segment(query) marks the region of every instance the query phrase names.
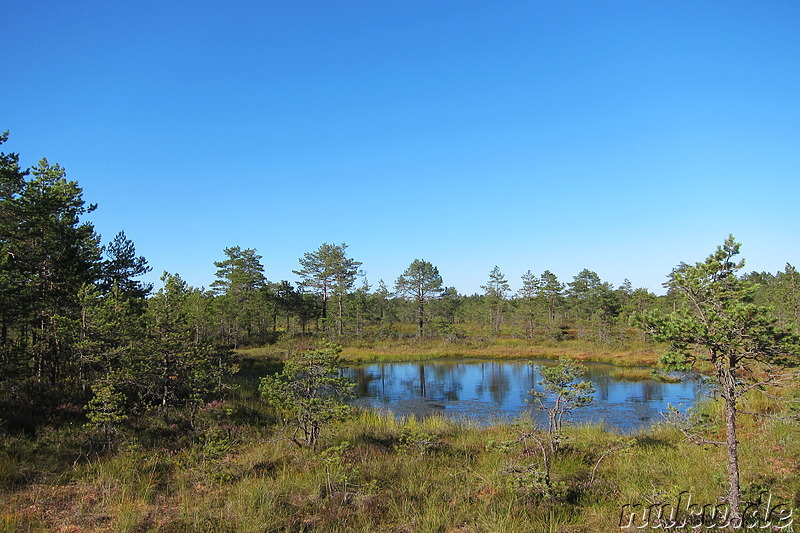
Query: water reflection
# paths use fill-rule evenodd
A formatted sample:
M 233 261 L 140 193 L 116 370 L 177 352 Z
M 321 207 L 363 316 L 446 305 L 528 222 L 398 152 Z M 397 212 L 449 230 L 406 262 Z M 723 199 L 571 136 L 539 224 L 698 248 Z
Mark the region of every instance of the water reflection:
M 557 363 L 549 360 L 534 361 L 533 367 L 525 361 L 471 361 L 439 361 L 419 363 L 386 363 L 354 366 L 346 369 L 345 374 L 355 381 L 357 398 L 352 403 L 358 406 L 389 410 L 397 415 L 413 414 L 423 416 L 433 413 L 440 413 L 457 418 L 464 417 L 484 423 L 491 423 L 500 419 L 517 417 L 528 413 L 540 422 L 546 422 L 546 416 L 528 403 L 531 389 L 539 388 L 539 367 Z M 589 363 L 587 379 L 593 381 L 596 389 L 594 402 L 573 415 L 572 420 L 578 422 L 601 422 L 611 428 L 623 431 L 631 431 L 659 420 L 661 412 L 666 411 L 668 404 L 689 406 L 694 403 L 699 393 L 699 382 L 690 379 L 679 383 L 666 383 L 654 380 L 626 381 L 612 378 L 613 365 Z

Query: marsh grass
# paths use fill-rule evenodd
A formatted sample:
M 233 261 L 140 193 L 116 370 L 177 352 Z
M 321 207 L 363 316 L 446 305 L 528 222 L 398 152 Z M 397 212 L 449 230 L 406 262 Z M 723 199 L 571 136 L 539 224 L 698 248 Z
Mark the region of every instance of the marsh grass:
M 280 416 L 258 398 L 250 382 L 278 367 L 271 354 L 250 350 L 237 379 L 241 383 L 228 400 L 204 406 L 192 413 L 174 412 L 165 416 L 147 415 L 137 420 L 113 455 L 93 450 L 90 434 L 80 426 L 46 427 L 35 436 L 0 434 L 0 531 L 159 531 L 163 532 L 368 531 L 514 532 L 519 531 L 588 532 L 617 531 L 623 503 L 675 501 L 682 492 L 689 491 L 695 501 L 713 503 L 726 493 L 726 458 L 724 448 L 694 446 L 676 429 L 662 425 L 630 435 L 617 434 L 598 424 L 565 427 L 564 447 L 552 461 L 552 490 L 543 490 L 541 481 L 542 457 L 534 443 L 521 437 L 539 430 L 523 419 L 485 427 L 440 417 L 399 417 L 370 410 L 356 410 L 352 418 L 335 424 L 323 436 L 316 450 L 296 446 L 280 432 Z M 740 418 L 742 481 L 747 498 L 766 490 L 797 507 L 800 503 L 800 429 L 795 422 L 744 414 Z M 502 344 L 475 342 L 469 353 L 535 356 L 526 342 L 510 339 Z M 742 410 L 782 416 L 789 408 L 782 400 L 751 394 L 742 402 Z M 699 404 L 696 412 L 720 421 L 721 403 L 712 400 Z M 386 342 L 385 350 L 391 357 L 404 355 L 405 345 Z M 579 355 L 583 346 L 578 339 L 565 347 Z M 709 436 L 721 436 L 722 428 L 711 426 Z M 431 353 L 442 346 L 431 340 Z
M 634 381 L 655 380 L 667 383 L 678 383 L 683 379 L 679 376 L 666 374 L 651 367 L 618 367 L 610 372 L 609 376 L 616 380 Z
M 536 430 L 523 422 L 486 427 L 457 423 L 441 417 L 401 418 L 362 410 L 352 419 L 338 424 L 316 451 L 298 447 L 276 433 L 256 440 L 244 439 L 219 457 L 220 465 L 237 474 L 221 478 L 200 465 L 201 441 L 182 451 L 148 450 L 139 445 L 123 446 L 116 455 L 81 463 L 69 479 L 55 478 L 6 490 L 0 497 L 4 514 L 0 516 L 0 531 L 149 531 L 516 531 L 609 531 L 616 528 L 622 503 L 668 501 L 688 490 L 696 500 L 714 502 L 725 491 L 724 450 L 691 445 L 676 431 L 664 425 L 632 435 L 617 435 L 598 425 L 567 427 L 564 451 L 553 461 L 553 478 L 561 489 L 548 497 L 526 481 L 524 469 L 536 469 L 541 460 L 534 447 L 517 440 L 522 433 Z M 748 491 L 772 490 L 775 496 L 791 500 L 796 507 L 800 486 L 795 466 L 800 458 L 800 433 L 795 423 L 752 421 L 745 431 L 759 431 L 759 440 L 743 437 L 743 477 Z M 717 407 L 711 402 L 703 408 L 713 412 Z
M 604 345 L 581 339 L 572 339 L 557 341 L 544 339 L 534 341 L 512 337 L 486 336 L 460 338 L 453 341 L 436 338 L 425 338 L 405 337 L 389 339 L 340 339 L 343 345 L 342 360 L 355 363 L 423 361 L 442 358 L 489 358 L 508 359 L 545 358 L 558 359 L 565 356 L 584 361 L 604 362 L 624 366 L 644 366 L 657 364 L 658 358 L 652 346 L 632 341 L 620 346 Z M 238 349 L 239 354 L 249 362 L 277 361 L 283 359 L 288 351 L 308 349 L 313 342 L 308 339 L 301 339 L 284 346 L 273 346 L 261 348 Z M 258 363 L 247 363 L 248 370 L 257 367 Z M 267 370 L 268 364 L 262 363 L 263 370 Z

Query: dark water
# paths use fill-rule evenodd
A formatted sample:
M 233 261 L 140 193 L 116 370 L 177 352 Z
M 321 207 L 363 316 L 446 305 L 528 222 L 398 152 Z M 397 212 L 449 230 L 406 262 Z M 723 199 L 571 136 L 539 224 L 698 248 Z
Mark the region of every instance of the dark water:
M 530 414 L 537 420 L 546 424 L 546 416 L 525 401 L 531 399 L 530 390 L 534 388 L 541 391 L 539 369 L 543 365 L 553 365 L 558 363 L 550 360 L 535 360 L 533 367 L 526 361 L 442 361 L 407 363 L 383 363 L 353 366 L 346 369 L 344 373 L 355 381 L 357 398 L 352 403 L 357 406 L 390 411 L 396 415 L 417 415 L 441 414 L 455 418 L 465 418 L 486 424 Z M 694 379 L 686 379 L 679 383 L 666 383 L 655 380 L 630 381 L 613 379 L 610 375 L 616 367 L 607 364 L 587 363 L 588 373 L 584 378 L 593 382 L 596 389 L 593 403 L 574 412 L 569 419 L 573 422 L 601 422 L 609 428 L 629 432 L 661 420 L 660 412 L 666 411 L 668 404 L 679 405 L 684 409 L 694 404 L 700 393 L 700 383 Z

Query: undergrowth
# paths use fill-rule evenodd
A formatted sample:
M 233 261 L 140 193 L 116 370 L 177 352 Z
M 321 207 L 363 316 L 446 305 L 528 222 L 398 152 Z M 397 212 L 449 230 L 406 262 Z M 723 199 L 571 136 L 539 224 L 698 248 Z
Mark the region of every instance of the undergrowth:
M 727 490 L 725 449 L 692 445 L 679 431 L 663 424 L 628 436 L 609 432 L 600 425 L 570 426 L 546 473 L 541 448 L 535 443 L 544 436 L 526 420 L 484 427 L 437 417 L 397 417 L 368 410 L 357 411 L 352 418 L 334 424 L 314 449 L 299 447 L 285 436 L 282 416 L 260 398 L 252 382 L 265 373 L 277 371 L 278 365 L 265 354 L 250 351 L 242 362 L 234 393 L 227 399 L 185 410 L 143 414 L 126 425 L 112 454 L 103 448 L 101 440 L 75 416 L 51 419 L 32 432 L 0 431 L 0 532 L 30 531 L 227 532 L 297 531 L 594 532 L 618 530 L 623 504 L 664 505 L 689 492 L 695 502 L 716 503 Z M 800 504 L 800 425 L 784 419 L 789 409 L 783 399 L 751 395 L 741 404 L 742 412 L 777 415 L 777 419 L 747 414 L 740 416 L 740 456 L 744 497 L 754 499 L 766 493 L 796 509 Z M 712 421 L 707 430 L 710 438 L 723 436 L 720 402 L 707 401 L 695 411 Z M 796 388 L 783 394 L 796 400 Z M 633 368 L 621 372 L 647 372 Z
M 535 445 L 520 436 L 537 432 L 525 422 L 485 427 L 456 423 L 441 417 L 400 419 L 366 410 L 337 425 L 316 450 L 297 447 L 272 426 L 232 425 L 236 412 L 223 403 L 203 415 L 206 428 L 178 436 L 160 428 L 162 439 L 148 438 L 145 443 L 131 433 L 113 456 L 84 454 L 73 428 L 57 428 L 36 439 L 4 435 L 0 453 L 0 531 L 499 531 L 609 531 L 617 528 L 623 503 L 672 501 L 688 490 L 697 501 L 715 502 L 725 491 L 724 453 L 722 449 L 700 447 L 687 443 L 679 432 L 663 426 L 631 435 L 618 435 L 593 425 L 567 428 L 563 449 L 553 460 L 551 488 L 542 484 L 542 459 Z M 796 466 L 800 460 L 800 431 L 795 423 L 754 419 L 745 422 L 742 432 L 743 487 L 749 497 L 765 490 L 797 507 L 800 487 Z M 703 408 L 712 413 L 718 408 L 711 403 Z M 262 405 L 264 419 L 272 417 Z

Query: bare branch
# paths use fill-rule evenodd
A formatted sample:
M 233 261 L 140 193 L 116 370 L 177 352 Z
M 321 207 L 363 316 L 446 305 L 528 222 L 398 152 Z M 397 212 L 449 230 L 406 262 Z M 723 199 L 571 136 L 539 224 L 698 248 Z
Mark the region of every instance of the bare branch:
M 667 413 L 661 413 L 662 418 L 671 426 L 677 429 L 691 442 L 696 445 L 705 445 L 726 446 L 727 442 L 709 440 L 704 437 L 695 431 L 696 424 L 693 424 L 688 416 L 679 412 L 675 409 Z
M 751 383 L 748 385 L 739 385 L 736 390 L 735 397 L 738 398 L 742 396 L 751 390 L 763 387 L 769 385 L 775 387 L 780 386 L 791 381 L 797 380 L 799 376 L 797 372 L 785 372 L 787 373 L 773 374 L 762 380 Z
M 785 416 L 779 416 L 775 414 L 771 413 L 760 413 L 742 410 L 739 408 L 738 413 L 754 416 L 761 418 L 766 418 L 771 420 L 775 420 L 791 422 L 796 422 L 800 421 L 800 413 L 795 415 Z
M 590 478 L 590 484 L 594 482 L 596 472 L 602 460 L 613 453 L 628 447 L 635 442 L 635 438 L 634 440 L 619 443 L 615 446 L 611 447 L 601 454 L 592 470 Z

